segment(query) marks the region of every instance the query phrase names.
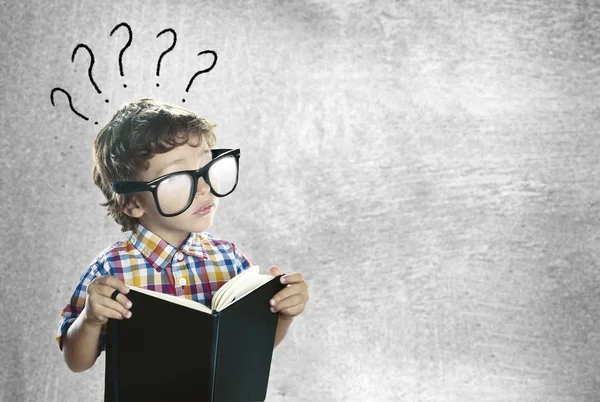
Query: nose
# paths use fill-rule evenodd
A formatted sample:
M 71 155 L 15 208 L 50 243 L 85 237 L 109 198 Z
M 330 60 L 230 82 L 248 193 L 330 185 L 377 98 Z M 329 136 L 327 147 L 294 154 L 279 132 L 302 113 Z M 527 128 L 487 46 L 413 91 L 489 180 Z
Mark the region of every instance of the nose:
M 196 194 L 198 195 L 199 194 L 203 195 L 209 192 L 210 190 L 210 186 L 206 183 L 202 177 L 201 176 L 198 180 L 197 185 L 197 190 Z

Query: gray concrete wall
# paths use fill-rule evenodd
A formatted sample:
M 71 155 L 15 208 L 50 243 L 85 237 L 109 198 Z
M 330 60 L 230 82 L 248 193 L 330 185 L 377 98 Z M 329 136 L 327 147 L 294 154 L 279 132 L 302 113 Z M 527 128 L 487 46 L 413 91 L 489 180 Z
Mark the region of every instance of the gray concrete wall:
M 0 401 L 101 401 L 103 389 L 104 355 L 90 371 L 77 375 L 68 370 L 54 340 L 59 315 L 84 269 L 96 254 L 122 235 L 98 204 L 104 199 L 91 180 L 91 145 L 96 134 L 120 104 L 146 95 L 183 105 L 218 123 L 218 145 L 242 148 L 242 181 L 234 194 L 222 202 L 212 232 L 231 239 L 262 269 L 277 263 L 286 271 L 302 271 L 311 287 L 311 302 L 274 357 L 267 401 L 600 401 L 599 241 L 600 3 L 581 1 L 353 1 L 151 2 L 80 2 L 64 1 L 2 2 L 1 24 L 0 239 L 1 292 Z M 102 93 L 98 95 L 87 76 L 88 58 L 83 52 L 71 63 L 71 54 L 77 43 L 85 43 L 95 52 L 94 78 Z M 155 36 L 169 26 L 178 32 L 177 47 L 162 60 L 159 89 L 155 86 L 157 57 L 170 45 L 169 35 Z M 112 28 L 124 20 L 133 28 L 133 44 L 124 54 L 124 78 L 119 75 L 118 56 L 128 37 L 123 29 L 110 36 Z M 212 61 L 196 55 L 206 49 L 218 52 L 216 68 L 196 79 L 187 95 L 184 89 L 192 75 Z M 70 111 L 65 97 L 57 93 L 57 108 L 50 105 L 50 90 L 57 85 L 70 91 L 75 109 L 91 119 L 86 122 Z

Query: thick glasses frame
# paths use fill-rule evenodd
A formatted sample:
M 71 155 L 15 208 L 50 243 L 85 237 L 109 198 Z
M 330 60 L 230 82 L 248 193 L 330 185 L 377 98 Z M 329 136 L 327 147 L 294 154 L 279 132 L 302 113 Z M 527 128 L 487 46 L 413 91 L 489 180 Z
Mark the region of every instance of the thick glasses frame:
M 213 159 L 205 165 L 197 170 L 187 170 L 170 173 L 159 177 L 149 182 L 135 181 L 119 181 L 111 183 L 113 190 L 118 194 L 126 194 L 149 191 L 152 192 L 155 203 L 159 212 L 162 216 L 169 217 L 176 216 L 184 212 L 190 207 L 197 192 L 197 182 L 201 176 L 210 188 L 211 193 L 217 197 L 224 197 L 232 193 L 237 186 L 239 177 L 239 167 L 240 149 L 211 149 Z M 192 177 L 192 187 L 188 201 L 185 207 L 182 211 L 171 214 L 167 214 L 163 212 L 159 204 L 157 190 L 160 183 L 173 175 L 188 174 Z M 208 173 L 211 166 L 220 159 L 229 156 L 233 156 L 236 164 L 236 181 L 232 189 L 225 194 L 217 194 L 210 181 Z

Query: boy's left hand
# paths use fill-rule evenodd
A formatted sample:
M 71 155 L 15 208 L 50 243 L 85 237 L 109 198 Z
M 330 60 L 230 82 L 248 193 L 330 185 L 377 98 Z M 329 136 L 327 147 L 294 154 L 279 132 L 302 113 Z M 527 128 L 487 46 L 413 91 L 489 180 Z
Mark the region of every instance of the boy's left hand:
M 289 285 L 280 291 L 272 298 L 270 303 L 272 312 L 279 312 L 281 318 L 290 320 L 304 311 L 306 304 L 309 298 L 308 291 L 308 285 L 304 280 L 303 275 L 299 272 L 294 272 L 281 277 L 282 283 Z M 277 276 L 283 274 L 277 266 L 272 266 L 269 273 L 273 276 Z

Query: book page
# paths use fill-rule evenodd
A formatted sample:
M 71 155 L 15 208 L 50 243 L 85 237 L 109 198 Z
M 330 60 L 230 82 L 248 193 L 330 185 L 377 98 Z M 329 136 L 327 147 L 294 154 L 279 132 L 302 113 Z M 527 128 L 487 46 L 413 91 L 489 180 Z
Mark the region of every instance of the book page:
M 223 295 L 232 287 L 237 283 L 244 280 L 245 277 L 258 274 L 259 272 L 259 266 L 255 265 L 257 266 L 252 266 L 243 271 L 238 275 L 235 276 L 227 282 L 215 292 L 212 302 L 212 307 L 214 311 L 217 305 L 218 306 Z
M 235 282 L 221 293 L 220 297 L 214 304 L 216 311 L 220 311 L 227 305 L 228 305 L 237 298 L 239 298 L 246 293 L 259 287 L 267 281 L 266 279 L 273 278 L 268 275 L 261 275 L 257 272 L 252 272 L 252 274 L 248 274 L 241 280 Z
M 212 315 L 212 310 L 200 303 L 193 300 L 183 298 L 150 290 L 137 287 L 130 285 L 126 285 L 131 289 L 150 296 L 154 297 L 176 304 L 196 310 L 204 312 Z
M 213 309 L 217 311 L 220 311 L 219 307 L 223 304 L 225 300 L 227 300 L 231 299 L 236 287 L 236 283 L 233 283 L 233 284 L 225 289 L 224 288 L 224 292 L 221 292 L 220 296 L 217 300 L 213 300 Z
M 267 282 L 273 279 L 274 277 L 270 275 L 262 275 L 257 273 L 252 275 L 248 275 L 243 281 L 239 281 L 228 289 L 214 309 L 220 311 L 239 300 L 256 289 L 260 287 Z

